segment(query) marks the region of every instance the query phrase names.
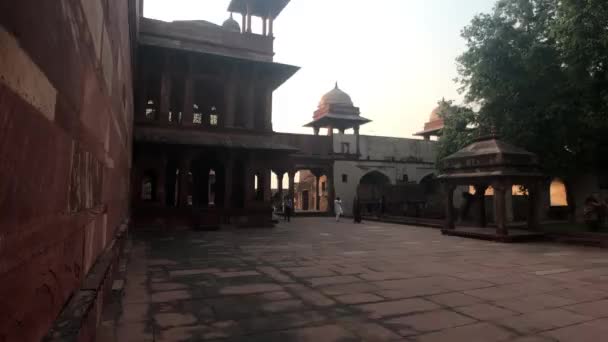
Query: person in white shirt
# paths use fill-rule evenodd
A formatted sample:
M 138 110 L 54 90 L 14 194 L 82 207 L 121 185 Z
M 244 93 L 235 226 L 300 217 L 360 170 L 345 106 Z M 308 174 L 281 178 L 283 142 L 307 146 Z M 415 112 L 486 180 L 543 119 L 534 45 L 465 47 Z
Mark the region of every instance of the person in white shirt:
M 341 214 L 342 215 L 343 215 L 342 202 L 340 198 L 338 196 L 334 202 L 334 208 L 336 216 L 336 222 L 339 222 Z

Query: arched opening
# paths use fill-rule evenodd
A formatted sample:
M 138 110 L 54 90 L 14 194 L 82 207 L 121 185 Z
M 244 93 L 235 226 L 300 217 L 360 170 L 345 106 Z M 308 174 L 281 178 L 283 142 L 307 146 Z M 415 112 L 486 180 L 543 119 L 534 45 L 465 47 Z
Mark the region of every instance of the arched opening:
M 142 179 L 141 188 L 141 199 L 144 201 L 156 201 L 156 194 L 157 178 L 156 173 L 152 170 L 145 171 Z
M 389 178 L 384 174 L 378 171 L 372 171 L 362 176 L 357 189 L 357 195 L 364 214 L 370 214 L 383 215 L 387 208 L 386 189 L 391 183 Z
M 181 123 L 182 115 L 184 107 L 184 99 L 183 95 L 185 91 L 185 81 L 181 78 L 175 77 L 171 79 L 171 88 L 169 106 L 169 122 L 176 123 Z
M 561 179 L 555 178 L 557 179 L 553 179 L 550 185 L 550 203 L 551 207 L 567 207 L 568 205 L 567 195 L 565 183 Z
M 318 175 L 322 172 L 319 170 L 314 171 L 309 169 L 298 170 L 295 176 L 295 193 L 294 206 L 297 211 L 314 211 L 325 212 L 329 210 L 329 192 L 327 180 L 328 180 L 326 175 Z
M 221 116 L 224 106 L 224 90 L 222 86 L 213 82 L 200 80 L 193 83 L 192 109 L 193 115 L 193 124 L 211 127 L 215 127 L 220 125 L 222 119 Z
M 260 173 L 259 172 L 255 174 L 254 179 L 255 201 L 263 201 L 263 185 L 262 183 L 263 181 Z
M 193 206 L 201 208 L 220 207 L 224 207 L 224 191 L 226 179 L 225 169 L 222 163 L 213 158 L 206 157 L 194 161 L 192 165 L 192 188 Z

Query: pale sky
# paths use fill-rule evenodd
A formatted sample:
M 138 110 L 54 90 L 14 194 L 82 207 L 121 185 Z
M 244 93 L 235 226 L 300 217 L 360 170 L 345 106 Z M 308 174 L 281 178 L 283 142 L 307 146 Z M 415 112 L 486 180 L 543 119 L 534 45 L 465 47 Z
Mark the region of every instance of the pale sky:
M 496 0 L 292 0 L 275 22 L 275 61 L 302 67 L 299 71 L 273 94 L 273 127 L 276 132 L 312 133 L 312 129 L 301 127 L 310 121 L 322 95 L 333 88 L 335 81 L 339 82 L 340 88 L 350 94 L 356 106 L 360 107 L 363 116 L 374 121 L 361 127 L 362 134 L 403 137 L 411 137 L 416 131 L 420 131 L 441 97 L 461 101 L 454 79 L 457 75 L 455 58 L 464 51 L 465 43 L 459 32 L 477 13 L 490 11 Z M 165 21 L 200 19 L 220 24 L 230 15 L 226 10 L 229 0 L 145 0 L 144 16 Z M 260 32 L 261 20 L 253 17 L 255 32 Z M 240 15 L 234 17 L 240 23 Z

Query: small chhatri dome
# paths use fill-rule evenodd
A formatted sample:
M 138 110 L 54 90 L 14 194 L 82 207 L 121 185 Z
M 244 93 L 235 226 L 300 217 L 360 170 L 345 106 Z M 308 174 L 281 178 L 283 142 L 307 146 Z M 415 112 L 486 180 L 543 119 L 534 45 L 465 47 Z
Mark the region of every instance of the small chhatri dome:
M 337 81 L 334 89 L 333 89 L 322 97 L 319 104 L 319 107 L 322 107 L 326 105 L 337 105 L 354 106 L 350 96 L 346 93 L 338 88 L 338 85 Z
M 227 30 L 235 32 L 240 32 L 241 30 L 240 26 L 237 21 L 233 19 L 233 15 L 234 14 L 230 13 L 230 17 L 222 24 L 222 27 Z
M 440 118 L 439 113 L 441 110 L 441 106 L 438 106 L 432 111 L 430 115 L 429 122 L 433 122 L 436 121 L 441 120 L 441 116 Z

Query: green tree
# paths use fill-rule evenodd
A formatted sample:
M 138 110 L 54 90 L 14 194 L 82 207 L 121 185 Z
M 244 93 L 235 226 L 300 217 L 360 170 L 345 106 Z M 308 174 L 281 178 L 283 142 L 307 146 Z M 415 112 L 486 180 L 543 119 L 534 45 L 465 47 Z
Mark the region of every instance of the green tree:
M 467 104 L 480 109 L 475 114 L 459 115 L 452 120 L 446 116 L 444 141 L 441 142 L 440 153 L 462 145 L 462 135 L 454 132 L 465 126 L 484 130 L 493 125 L 504 139 L 538 154 L 546 173 L 566 179 L 606 163 L 599 157 L 607 155 L 605 133 L 608 126 L 608 73 L 608 2 L 604 0 L 499 0 L 491 14 L 479 14 L 461 33 L 467 44 L 467 50 L 458 59 L 459 82 Z M 468 118 L 470 123 L 464 125 L 461 121 Z

